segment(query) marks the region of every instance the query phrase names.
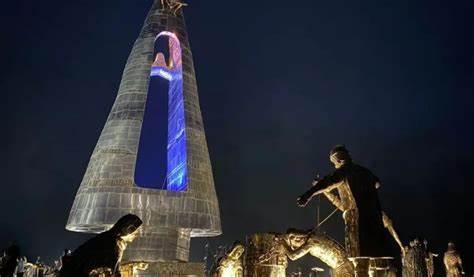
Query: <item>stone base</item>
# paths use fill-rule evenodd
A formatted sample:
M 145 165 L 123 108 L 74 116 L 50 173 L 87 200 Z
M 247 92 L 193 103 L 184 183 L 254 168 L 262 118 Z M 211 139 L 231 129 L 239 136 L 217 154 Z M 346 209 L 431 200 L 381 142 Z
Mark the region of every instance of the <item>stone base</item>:
M 355 271 L 355 277 L 396 277 L 397 275 L 396 273 L 397 271 L 394 265 L 393 257 L 352 257 L 354 258 L 349 258 L 354 265 Z
M 287 260 L 286 253 L 281 244 L 275 242 L 275 234 L 271 233 L 260 233 L 262 234 L 257 234 L 247 237 L 247 246 L 244 260 L 245 276 L 252 277 L 286 277 L 286 269 L 288 264 Z M 269 252 L 270 250 L 274 250 L 277 254 L 265 262 L 258 262 L 260 256 Z
M 133 275 L 133 277 L 185 277 L 204 277 L 204 263 L 174 262 L 153 262 L 149 264 L 147 269 L 143 271 L 137 270 Z
M 190 229 L 178 229 L 166 228 L 156 229 L 151 232 L 145 226 L 138 236 L 126 249 L 122 261 L 127 262 L 131 261 L 140 262 L 176 261 L 188 261 L 189 257 L 190 237 Z

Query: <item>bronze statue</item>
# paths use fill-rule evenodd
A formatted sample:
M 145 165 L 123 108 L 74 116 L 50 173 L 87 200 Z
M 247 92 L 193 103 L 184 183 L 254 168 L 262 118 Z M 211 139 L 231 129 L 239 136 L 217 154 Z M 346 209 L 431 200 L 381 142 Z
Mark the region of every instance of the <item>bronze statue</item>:
M 102 233 L 87 241 L 72 252 L 70 260 L 61 268 L 59 277 L 85 277 L 96 271 L 96 274 L 109 271 L 114 276 L 120 276 L 119 267 L 122 256 L 127 244 L 133 241 L 137 235 L 142 223 L 141 219 L 134 215 L 128 214 L 119 219 L 111 229 Z
M 426 247 L 423 247 L 419 239 L 415 239 L 412 241 L 410 241 L 409 245 L 404 252 L 406 254 L 402 257 L 403 259 L 403 277 L 423 277 L 430 276 L 430 266 L 427 259 L 429 253 L 426 251 Z M 434 273 L 434 267 L 432 271 Z
M 3 277 L 3 276 L 8 277 L 13 276 L 14 274 L 15 269 L 17 265 L 17 261 L 20 256 L 20 249 L 18 245 L 16 243 L 12 243 L 4 252 L 2 257 L 0 259 L 0 276 Z
M 345 224 L 345 240 L 346 250 L 350 257 L 367 256 L 372 257 L 393 256 L 384 225 L 379 199 L 377 193 L 377 189 L 380 185 L 380 179 L 367 169 L 352 162 L 349 152 L 344 146 L 338 145 L 331 150 L 330 155 L 330 160 L 336 169 L 332 174 L 330 174 L 319 180 L 314 181 L 313 187 L 306 192 L 297 199 L 297 203 L 300 207 L 304 207 L 315 195 L 324 194 L 330 202 L 343 212 L 343 217 Z M 337 195 L 332 193 L 333 190 L 337 190 Z
M 244 253 L 245 249 L 243 244 L 237 241 L 233 245 L 230 251 L 229 251 L 222 257 L 218 260 L 215 269 L 212 270 L 212 277 L 243 277 L 242 257 L 243 252 Z
M 443 259 L 446 270 L 447 277 L 459 277 L 465 274 L 462 265 L 462 261 L 459 252 L 457 251 L 453 242 L 449 242 L 448 244 L 448 248 L 444 255 L 444 259 Z
M 343 248 L 336 242 L 327 236 L 323 234 L 310 231 L 305 231 L 293 229 L 289 229 L 286 234 L 276 236 L 275 240 L 285 249 L 287 257 L 291 260 L 296 260 L 304 256 L 309 253 L 311 255 L 319 259 L 332 268 L 334 272 L 334 276 L 353 276 L 354 272 L 353 266 Z M 263 262 L 271 258 L 275 253 L 273 252 L 281 251 L 279 246 L 273 249 L 259 257 L 259 262 Z
M 402 276 L 405 277 L 409 277 L 414 276 L 414 271 L 415 266 L 414 263 L 414 250 L 413 252 L 414 242 L 410 241 L 408 246 L 405 247 L 404 250 L 402 257 L 402 265 L 403 267 L 402 272 Z
M 434 262 L 434 258 L 439 256 L 437 255 L 439 254 L 431 253 L 433 252 L 428 252 L 427 254 L 426 261 L 428 277 L 433 277 L 434 275 L 435 269 Z
M 434 262 L 434 258 L 439 256 L 438 254 L 430 252 L 428 248 L 428 243 L 426 239 L 423 242 L 425 249 L 426 257 L 425 257 L 427 269 L 428 277 L 433 277 L 434 275 L 435 269 Z
M 245 276 L 260 276 L 283 277 L 287 277 L 286 270 L 288 266 L 288 260 L 284 246 L 280 242 L 279 237 L 282 234 L 270 232 L 271 233 L 259 233 L 250 235 L 246 237 L 246 252 L 244 258 L 244 264 Z
M 161 5 L 163 9 L 166 8 L 167 8 L 175 15 L 177 15 L 178 11 L 183 7 L 187 6 L 187 4 L 183 2 L 176 0 L 161 0 Z
M 413 263 L 415 267 L 414 266 L 415 277 L 424 277 L 428 275 L 427 269 L 426 258 L 426 252 L 419 239 L 415 239 L 413 242 Z

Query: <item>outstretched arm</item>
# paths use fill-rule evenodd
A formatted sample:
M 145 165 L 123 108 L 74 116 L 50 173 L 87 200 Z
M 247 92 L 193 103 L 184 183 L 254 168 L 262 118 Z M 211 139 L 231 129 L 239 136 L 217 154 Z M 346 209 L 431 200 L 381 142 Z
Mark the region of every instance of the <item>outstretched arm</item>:
M 404 247 L 399 237 L 397 232 L 395 231 L 392 220 L 388 217 L 384 211 L 382 211 L 382 216 L 384 227 L 386 228 L 397 243 L 401 249 L 402 254 L 404 255 L 405 253 Z
M 320 180 L 316 181 L 315 182 L 312 188 L 311 188 L 299 197 L 297 199 L 297 204 L 302 207 L 306 206 L 307 203 L 316 195 L 326 192 L 328 192 L 338 187 L 342 182 L 344 178 L 344 174 L 340 170 L 336 170 L 334 173 L 326 176 Z
M 324 194 L 329 201 L 336 207 L 341 211 L 343 212 L 344 210 L 342 203 L 342 202 L 338 196 L 331 192 L 324 192 Z

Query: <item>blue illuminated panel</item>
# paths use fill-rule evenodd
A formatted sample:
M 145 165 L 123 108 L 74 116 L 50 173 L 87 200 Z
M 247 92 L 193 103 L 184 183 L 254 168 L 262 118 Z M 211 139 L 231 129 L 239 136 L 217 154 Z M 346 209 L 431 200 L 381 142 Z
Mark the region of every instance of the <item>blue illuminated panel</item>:
M 181 53 L 179 42 L 175 35 L 164 31 L 159 36 L 164 35 L 169 37 L 169 63 L 165 60 L 164 55 L 158 53 L 150 71 L 150 83 L 137 156 L 135 171 L 135 183 L 141 187 L 159 189 L 165 189 L 173 191 L 183 191 L 187 189 L 187 160 L 183 92 Z M 168 93 L 163 97 L 165 88 Z M 167 99 L 167 108 L 163 105 Z
M 170 81 L 169 88 L 169 102 L 168 123 L 168 134 L 167 159 L 168 163 L 167 172 L 167 190 L 180 191 L 185 190 L 187 186 L 186 147 L 185 125 L 184 112 L 184 105 L 182 89 L 182 71 L 175 75 L 175 76 L 180 78 L 174 78 Z

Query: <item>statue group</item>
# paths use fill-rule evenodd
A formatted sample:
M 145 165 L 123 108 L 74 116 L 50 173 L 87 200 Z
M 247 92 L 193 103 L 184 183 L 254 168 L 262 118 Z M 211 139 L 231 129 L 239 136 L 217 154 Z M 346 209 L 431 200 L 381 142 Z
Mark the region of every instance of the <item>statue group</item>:
M 382 210 L 377 191 L 381 186 L 381 180 L 369 170 L 353 162 L 348 150 L 343 145 L 337 145 L 330 151 L 329 158 L 335 169 L 331 174 L 314 180 L 310 189 L 297 198 L 297 205 L 304 208 L 316 195 L 323 195 L 341 212 L 345 227 L 344 247 L 324 233 L 319 232 L 317 228 L 310 230 L 289 229 L 286 234 L 270 233 L 258 234 L 248 237 L 245 247 L 238 243 L 226 254 L 221 257 L 211 273 L 213 277 L 247 276 L 285 277 L 288 260 L 296 260 L 308 254 L 320 260 L 332 269 L 332 276 L 381 276 L 434 277 L 434 259 L 438 255 L 428 251 L 426 240 L 423 247 L 417 239 L 404 246 L 389 216 Z M 454 244 L 450 243 L 444 257 L 444 262 L 448 277 L 460 277 L 463 273 L 460 255 L 454 248 Z
M 323 195 L 341 212 L 345 227 L 345 238 L 343 246 L 317 228 L 309 230 L 288 229 L 287 233 L 264 233 L 248 236 L 245 243 L 235 242 L 231 248 L 221 254 L 216 261 L 209 274 L 214 277 L 285 277 L 288 260 L 295 261 L 308 254 L 322 261 L 330 268 L 334 277 L 376 277 L 380 276 L 429 277 L 434 276 L 434 259 L 438 255 L 429 251 L 426 240 L 423 244 L 417 238 L 404 247 L 395 229 L 392 221 L 382 209 L 377 192 L 381 185 L 380 179 L 369 170 L 353 162 L 348 150 L 343 146 L 336 146 L 331 150 L 329 158 L 335 168 L 334 172 L 324 177 L 314 180 L 310 189 L 297 198 L 297 205 L 304 208 L 316 195 Z M 60 277 L 105 276 L 134 276 L 135 271 L 146 269 L 146 262 L 128 264 L 121 263 L 123 253 L 128 244 L 133 241 L 140 229 L 142 222 L 137 216 L 129 214 L 123 217 L 109 230 L 96 236 L 79 247 L 71 254 L 71 259 L 61 268 Z M 448 249 L 444 255 L 443 261 L 446 269 L 447 277 L 461 277 L 464 273 L 461 259 L 453 243 L 449 243 Z M 401 271 L 396 261 L 401 256 Z M 292 275 L 301 277 L 301 270 Z M 317 269 L 314 274 L 319 274 Z

